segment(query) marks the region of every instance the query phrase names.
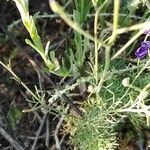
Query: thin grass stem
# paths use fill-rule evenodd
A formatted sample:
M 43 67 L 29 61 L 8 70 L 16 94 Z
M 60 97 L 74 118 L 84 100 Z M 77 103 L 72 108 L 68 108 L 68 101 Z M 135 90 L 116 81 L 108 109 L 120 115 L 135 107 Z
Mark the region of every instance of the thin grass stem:
M 0 64 L 12 74 L 16 81 L 22 85 L 38 102 L 39 100 L 39 98 L 28 88 L 24 82 L 22 82 L 20 78 L 14 73 L 10 67 L 6 65 L 1 61 L 0 60 Z

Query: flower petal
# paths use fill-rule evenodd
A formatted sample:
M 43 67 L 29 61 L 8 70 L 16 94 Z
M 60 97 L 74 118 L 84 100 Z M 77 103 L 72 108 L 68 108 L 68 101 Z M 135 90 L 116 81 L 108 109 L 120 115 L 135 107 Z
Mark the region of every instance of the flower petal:
M 143 58 L 147 55 L 148 51 L 148 48 L 146 47 L 142 47 L 142 46 L 136 50 L 135 54 L 137 58 Z
M 141 43 L 141 47 L 150 48 L 150 41 L 144 41 L 142 42 Z

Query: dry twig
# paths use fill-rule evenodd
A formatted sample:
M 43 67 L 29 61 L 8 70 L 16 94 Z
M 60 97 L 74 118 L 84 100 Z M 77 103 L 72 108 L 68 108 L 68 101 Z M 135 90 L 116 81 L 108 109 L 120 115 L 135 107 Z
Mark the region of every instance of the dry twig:
M 17 150 L 24 150 L 24 148 L 15 140 L 8 134 L 6 130 L 4 130 L 0 125 L 0 133 L 12 146 Z
M 61 125 L 64 119 L 64 116 L 62 116 L 59 121 L 56 127 L 54 134 L 55 139 L 56 147 L 57 150 L 61 150 L 61 145 L 58 137 L 58 133 Z
M 39 128 L 36 134 L 36 137 L 32 146 L 31 150 L 35 150 L 35 147 L 39 138 L 40 134 L 45 122 L 46 116 L 47 118 L 47 113 L 45 113 L 43 119 L 42 118 L 42 123 L 41 123 Z

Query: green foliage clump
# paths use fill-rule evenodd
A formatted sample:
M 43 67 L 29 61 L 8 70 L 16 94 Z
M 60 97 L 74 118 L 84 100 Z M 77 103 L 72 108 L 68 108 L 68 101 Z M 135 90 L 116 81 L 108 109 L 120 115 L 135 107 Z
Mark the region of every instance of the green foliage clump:
M 77 148 L 77 149 L 84 150 L 111 150 L 115 149 L 116 145 L 116 134 L 113 129 L 115 123 L 109 122 L 110 119 L 111 121 L 111 117 L 110 110 L 103 107 L 104 105 L 99 104 L 95 102 L 92 99 L 88 101 L 91 104 L 87 104 L 85 107 L 86 114 L 84 118 L 73 119 L 74 126 L 75 130 L 75 134 L 73 135 L 72 142 Z

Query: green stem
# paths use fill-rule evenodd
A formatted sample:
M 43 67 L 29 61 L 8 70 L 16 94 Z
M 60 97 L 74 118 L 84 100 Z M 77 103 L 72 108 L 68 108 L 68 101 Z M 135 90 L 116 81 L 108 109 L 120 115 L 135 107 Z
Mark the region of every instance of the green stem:
M 108 45 L 105 50 L 105 64 L 103 72 L 99 83 L 97 88 L 97 92 L 99 93 L 102 87 L 104 81 L 107 75 L 109 69 L 110 63 L 110 50 L 115 40 L 116 40 L 117 32 L 116 33 L 118 26 L 119 11 L 120 5 L 120 0 L 114 0 L 114 9 L 113 24 L 113 31 L 111 36 L 108 42 Z
M 95 14 L 94 25 L 94 30 L 95 44 L 95 58 L 94 56 L 95 60 L 94 69 L 95 74 L 96 86 L 98 83 L 98 49 L 99 51 L 98 46 L 97 38 L 98 40 L 97 35 L 97 30 L 98 26 L 97 28 L 98 22 L 98 17 L 100 10 L 101 9 L 98 9 Z
M 61 18 L 72 28 L 76 31 L 78 32 L 92 41 L 96 42 L 95 41 L 95 38 L 90 34 L 89 33 L 84 31 L 77 22 L 71 20 L 68 15 L 64 12 L 63 8 L 56 2 L 54 1 L 56 0 L 49 0 L 49 4 L 51 8 L 53 11 L 54 12 L 60 15 Z M 96 41 L 99 43 L 101 43 L 105 48 L 105 45 L 102 41 L 98 40 Z
M 99 59 L 98 52 L 100 48 L 99 45 L 102 46 L 102 43 L 99 43 L 98 40 L 98 21 L 101 9 L 108 3 L 108 0 L 105 0 L 101 5 L 100 7 L 95 6 L 97 7 L 95 7 L 96 13 L 95 11 L 94 26 L 94 38 L 95 38 L 94 42 L 95 46 L 95 49 L 94 56 L 95 54 L 94 59 L 94 72 L 96 84 L 97 87 L 98 85 L 99 78 L 98 75 L 99 61 Z M 99 92 L 96 92 L 96 99 L 98 102 L 99 96 Z
M 113 60 L 119 56 L 125 49 L 126 51 L 126 48 L 130 46 L 140 35 L 145 31 L 143 30 L 139 31 L 136 35 L 134 35 L 123 47 L 110 59 Z
M 133 85 L 133 84 L 142 73 L 149 65 L 150 63 L 150 58 L 145 65 L 141 68 L 141 70 L 136 76 L 130 85 L 130 86 Z M 123 100 L 129 91 L 130 89 L 130 87 L 128 87 L 128 88 L 123 96 L 119 99 L 120 101 Z
M 107 48 L 106 46 L 105 53 L 105 65 L 101 78 L 99 83 L 97 87 L 97 92 L 99 93 L 102 87 L 104 81 L 107 75 L 109 69 L 110 63 L 110 48 L 111 48 L 109 45 Z

